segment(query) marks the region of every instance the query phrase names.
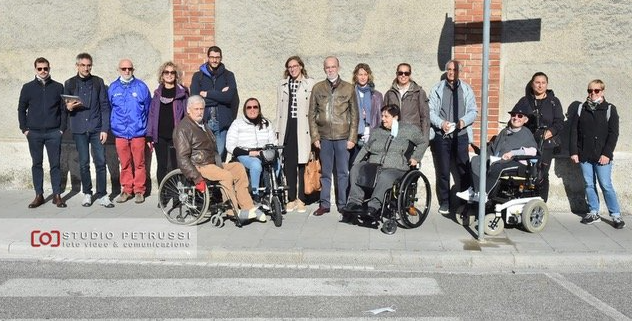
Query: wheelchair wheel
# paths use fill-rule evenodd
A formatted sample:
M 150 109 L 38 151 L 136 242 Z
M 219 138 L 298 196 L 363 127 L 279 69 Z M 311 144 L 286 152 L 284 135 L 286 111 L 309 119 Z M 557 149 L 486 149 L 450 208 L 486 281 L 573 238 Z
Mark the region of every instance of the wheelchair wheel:
M 406 227 L 411 228 L 419 227 L 427 217 L 431 204 L 431 191 L 429 181 L 423 173 L 417 170 L 413 170 L 408 172 L 403 178 L 399 189 L 398 198 L 398 211 L 402 221 Z
M 282 224 L 282 207 L 281 202 L 278 197 L 274 196 L 273 198 L 272 196 L 272 218 L 276 227 L 280 227 Z
M 541 232 L 544 228 L 548 220 L 549 212 L 548 208 L 545 202 L 539 199 L 535 199 L 528 202 L 524 206 L 522 210 L 521 216 L 522 222 L 523 227 L 529 232 L 533 233 L 537 233 Z
M 462 226 L 472 226 L 476 221 L 476 216 L 471 209 L 469 204 L 465 204 L 460 206 L 457 210 L 455 214 L 455 219 L 458 224 Z
M 194 225 L 203 220 L 209 205 L 209 192 L 201 193 L 195 189 L 195 187 L 189 179 L 185 177 L 179 169 L 176 169 L 167 174 L 161 183 L 159 189 L 159 204 L 163 213 L 171 223 L 182 225 Z
M 395 233 L 397 229 L 397 224 L 396 220 L 392 219 L 389 219 L 384 222 L 381 229 L 382 232 L 388 235 L 391 235 Z
M 484 233 L 491 236 L 495 236 L 500 234 L 504 229 L 504 222 L 502 218 L 503 217 L 497 217 L 495 213 L 490 213 L 485 215 L 484 220 Z

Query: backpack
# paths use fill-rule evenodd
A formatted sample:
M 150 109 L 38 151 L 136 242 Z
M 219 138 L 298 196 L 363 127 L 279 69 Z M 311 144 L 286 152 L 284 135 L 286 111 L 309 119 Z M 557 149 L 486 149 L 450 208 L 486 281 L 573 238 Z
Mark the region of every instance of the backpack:
M 609 104 L 607 109 L 606 118 L 607 116 L 607 121 L 609 121 L 611 113 L 611 104 Z M 583 109 L 583 104 L 579 106 L 577 112 L 577 117 L 580 117 L 582 109 Z

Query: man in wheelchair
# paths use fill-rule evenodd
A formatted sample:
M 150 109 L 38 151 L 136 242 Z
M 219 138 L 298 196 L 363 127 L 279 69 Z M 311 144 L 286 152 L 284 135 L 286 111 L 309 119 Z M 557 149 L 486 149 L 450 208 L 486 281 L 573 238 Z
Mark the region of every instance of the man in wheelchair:
M 342 222 L 351 223 L 355 218 L 355 213 L 363 212 L 363 202 L 367 203 L 367 216 L 378 220 L 386 192 L 391 189 L 395 181 L 403 176 L 409 170 L 410 166 L 417 166 L 428 146 L 428 133 L 423 134 L 419 128 L 413 125 L 399 123 L 400 108 L 395 105 L 386 105 L 381 110 L 381 116 L 382 126 L 371 131 L 369 140 L 359 152 L 350 172 L 350 179 L 351 187 L 346 206 L 343 210 Z M 370 199 L 365 201 L 366 192 L 372 188 Z
M 237 220 L 244 221 L 255 218 L 263 223 L 267 220 L 266 215 L 255 206 L 249 192 L 249 181 L 244 166 L 238 162 L 223 164 L 217 151 L 216 140 L 212 132 L 207 129 L 203 122 L 203 117 L 205 105 L 204 98 L 198 95 L 190 96 L 187 102 L 187 114 L 174 130 L 173 137 L 178 166 L 184 175 L 194 183 L 197 190 L 202 193 L 208 193 L 205 179 L 218 181 L 235 210 L 239 210 Z
M 498 183 L 499 178 L 503 175 L 509 173 L 516 175 L 526 172 L 527 164 L 525 160 L 526 156 L 535 156 L 537 153 L 537 144 L 530 130 L 524 126 L 528 121 L 532 111 L 531 107 L 527 104 L 521 104 L 514 107 L 510 113 L 511 117 L 507 127 L 501 130 L 495 139 L 488 146 L 487 172 L 486 189 L 485 191 L 487 196 L 493 190 Z M 462 199 L 472 202 L 478 201 L 479 174 L 480 156 L 474 156 L 471 161 L 473 186 L 466 190 L 455 194 Z

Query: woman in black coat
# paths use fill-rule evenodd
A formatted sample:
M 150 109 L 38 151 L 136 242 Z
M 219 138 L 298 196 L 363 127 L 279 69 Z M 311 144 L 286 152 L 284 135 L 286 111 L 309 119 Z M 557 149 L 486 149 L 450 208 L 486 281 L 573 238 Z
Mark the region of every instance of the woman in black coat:
M 542 167 L 541 166 L 542 180 L 540 188 L 541 196 L 546 203 L 549 192 L 549 172 L 555 149 L 560 147 L 561 141 L 560 134 L 563 128 L 564 118 L 563 110 L 560 102 L 552 90 L 548 89 L 548 76 L 542 72 L 536 72 L 532 77 L 530 82 L 526 85 L 525 96 L 520 99 L 516 105 L 528 104 L 533 111 L 527 126 L 532 132 L 540 150 Z

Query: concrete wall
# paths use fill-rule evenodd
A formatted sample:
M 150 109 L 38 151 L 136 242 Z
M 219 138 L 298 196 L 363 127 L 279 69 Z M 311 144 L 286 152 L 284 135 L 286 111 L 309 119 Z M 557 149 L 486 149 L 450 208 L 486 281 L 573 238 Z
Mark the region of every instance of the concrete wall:
M 172 59 L 173 50 L 172 21 L 172 5 L 170 0 L 140 1 L 81 1 L 77 0 L 51 1 L 0 1 L 0 44 L 0 95 L 3 99 L 0 123 L 0 188 L 23 188 L 31 185 L 30 170 L 31 162 L 26 141 L 19 128 L 17 118 L 17 106 L 21 86 L 34 78 L 33 61 L 41 55 L 50 61 L 52 78 L 62 83 L 67 79 L 76 74 L 75 57 L 79 52 L 89 52 L 94 58 L 93 74 L 100 76 L 109 83 L 118 77 L 117 67 L 119 59 L 127 57 L 132 59 L 136 68 L 135 75 L 144 80 L 152 88 L 157 87 L 157 68 L 164 61 Z
M 524 27 L 504 30 L 501 54 L 501 113 L 509 111 L 524 93 L 525 86 L 535 72 L 544 71 L 549 77 L 549 87 L 561 101 L 565 112 L 573 101 L 584 101 L 587 95 L 586 90 L 588 82 L 596 78 L 602 79 L 606 85 L 605 98 L 616 106 L 620 116 L 620 135 L 615 153 L 614 182 L 624 212 L 629 213 L 632 209 L 628 201 L 632 196 L 630 185 L 632 178 L 632 142 L 628 137 L 632 136 L 631 115 L 628 111 L 632 84 L 632 71 L 629 67 L 629 54 L 632 50 L 632 25 L 628 22 L 632 12 L 632 3 L 628 1 L 599 0 L 591 1 L 563 0 L 546 1 L 503 0 L 503 20 L 541 19 L 540 41 L 509 42 L 513 39 L 524 37 L 526 33 L 534 33 L 534 28 Z M 561 206 L 575 210 L 581 208 L 583 197 L 583 181 L 578 166 L 570 163 L 566 155 L 561 155 L 554 163 L 550 174 L 554 188 L 551 193 L 559 197 Z

